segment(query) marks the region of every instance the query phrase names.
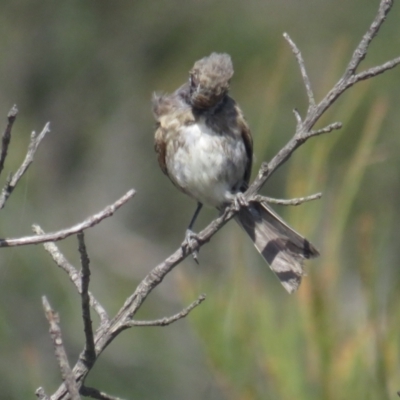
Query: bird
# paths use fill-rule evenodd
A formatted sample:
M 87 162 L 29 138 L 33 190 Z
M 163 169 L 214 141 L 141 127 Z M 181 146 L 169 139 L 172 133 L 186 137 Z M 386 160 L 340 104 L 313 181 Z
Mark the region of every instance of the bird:
M 160 167 L 162 171 L 180 191 L 197 201 L 197 208 L 186 232 L 185 243 L 190 246 L 196 235 L 192 229 L 195 221 L 203 205 L 214 207 L 221 211 L 232 202 L 239 203 L 238 211 L 234 218 L 248 235 L 259 252 L 276 275 L 286 290 L 291 293 L 297 290 L 304 274 L 303 265 L 304 260 L 316 257 L 320 254 L 310 242 L 290 227 L 266 204 L 262 202 L 243 203 L 243 195 L 249 184 L 253 159 L 253 141 L 250 129 L 239 106 L 229 94 L 230 81 L 234 73 L 231 57 L 225 53 L 214 53 L 197 61 L 190 71 L 188 81 L 171 94 L 154 93 L 152 99 L 152 110 L 156 123 L 154 145 Z

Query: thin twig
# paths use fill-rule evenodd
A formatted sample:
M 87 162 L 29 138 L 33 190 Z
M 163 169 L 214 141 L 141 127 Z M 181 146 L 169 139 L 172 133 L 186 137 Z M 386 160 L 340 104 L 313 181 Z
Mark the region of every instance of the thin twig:
M 37 244 L 62 240 L 69 236 L 73 235 L 92 227 L 96 225 L 106 218 L 112 216 L 115 212 L 118 209 L 130 199 L 134 196 L 135 192 L 132 188 L 122 197 L 112 204 L 106 207 L 100 212 L 89 217 L 83 221 L 69 228 L 50 233 L 32 236 L 27 236 L 19 238 L 0 239 L 0 247 L 10 247 L 28 245 Z
M 18 110 L 15 104 L 9 112 L 7 116 L 8 120 L 8 122 L 4 132 L 2 136 L 2 144 L 0 156 L 0 175 L 2 171 L 3 171 L 5 159 L 6 159 L 9 145 L 11 138 L 11 134 L 12 128 L 16 118 L 18 111 Z
M 92 323 L 90 311 L 90 298 L 88 290 L 90 279 L 90 270 L 89 266 L 90 262 L 87 252 L 83 232 L 79 232 L 77 236 L 79 244 L 79 254 L 80 252 L 82 270 L 81 277 L 81 293 L 82 313 L 86 343 L 84 354 L 84 361 L 90 369 L 92 367 L 96 359 L 95 345 L 94 340 Z
M 350 81 L 352 82 L 352 84 L 356 83 L 356 82 L 372 78 L 386 71 L 394 68 L 398 65 L 400 64 L 400 57 L 398 57 L 394 59 L 383 64 L 382 65 L 370 68 L 355 75 L 353 77 Z
M 301 53 L 297 46 L 292 40 L 289 35 L 285 32 L 283 35 L 286 40 L 289 44 L 296 58 L 300 68 L 301 73 L 306 90 L 308 98 L 309 106 L 309 108 L 314 108 L 316 104 L 315 101 L 314 95 L 312 90 L 311 83 L 306 70 L 304 61 Z
M 317 193 L 312 195 L 305 197 L 289 199 L 277 199 L 269 197 L 258 195 L 255 196 L 249 201 L 253 201 L 263 203 L 263 202 L 268 203 L 289 206 L 296 206 L 304 203 L 307 202 L 319 199 L 322 197 L 322 193 Z
M 67 390 L 72 400 L 80 400 L 80 396 L 75 378 L 69 365 L 68 359 L 63 345 L 61 331 L 59 324 L 59 318 L 58 314 L 53 311 L 46 297 L 44 295 L 42 298 L 43 307 L 45 311 L 45 314 L 50 326 L 49 331 L 54 344 L 55 354 L 58 362 L 62 377 L 64 383 L 66 384 Z
M 147 321 L 132 320 L 126 323 L 126 327 L 138 326 L 166 326 L 171 324 L 182 318 L 186 317 L 193 309 L 199 305 L 205 300 L 206 296 L 205 294 L 201 294 L 196 301 L 193 302 L 188 306 L 180 312 L 170 317 L 165 317 L 160 319 Z
M 342 128 L 342 123 L 338 122 L 335 122 L 325 127 L 318 130 L 314 130 L 310 131 L 310 137 L 332 132 L 333 130 L 337 130 Z
M 100 400 L 123 400 L 121 398 L 109 395 L 94 388 L 88 387 L 86 386 L 82 386 L 80 392 L 83 396 L 89 397 Z
M 297 124 L 296 129 L 296 131 L 302 128 L 302 119 L 298 110 L 297 109 L 293 109 L 293 112 L 295 116 Z
M 49 121 L 44 127 L 38 136 L 35 132 L 32 132 L 28 148 L 27 153 L 23 162 L 19 168 L 13 176 L 7 182 L 5 186 L 2 190 L 0 197 L 0 210 L 4 207 L 7 200 L 15 188 L 18 182 L 27 170 L 32 162 L 33 162 L 34 156 L 40 143 L 49 131 Z
M 44 243 L 43 245 L 45 249 L 51 256 L 55 262 L 58 266 L 67 273 L 70 279 L 74 284 L 80 294 L 82 291 L 82 282 L 77 269 L 71 264 L 68 261 L 58 248 L 52 241 L 48 243 Z M 100 317 L 101 325 L 106 325 L 109 321 L 109 317 L 106 311 L 97 299 L 93 295 L 89 290 L 90 305 L 98 315 Z M 45 232 L 38 225 L 34 225 L 33 229 L 35 233 L 43 235 Z

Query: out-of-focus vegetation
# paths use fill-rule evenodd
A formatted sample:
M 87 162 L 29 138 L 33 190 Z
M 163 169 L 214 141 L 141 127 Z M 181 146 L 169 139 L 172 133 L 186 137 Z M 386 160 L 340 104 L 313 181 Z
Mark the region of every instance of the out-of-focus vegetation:
M 5 123 L 8 110 L 16 102 L 20 111 L 14 130 L 6 171 L 14 171 L 23 158 L 30 130 L 39 130 L 50 119 L 52 131 L 42 144 L 32 167 L 1 213 L 1 237 L 28 235 L 34 222 L 51 231 L 74 223 L 116 199 L 131 186 L 139 192 L 132 203 L 86 235 L 92 266 L 92 290 L 112 315 L 146 272 L 178 246 L 196 204 L 178 192 L 160 172 L 153 151 L 153 123 L 149 102 L 153 90 L 172 91 L 182 83 L 194 61 L 216 50 L 231 53 L 236 71 L 231 92 L 241 105 L 254 134 L 256 163 L 254 169 L 277 152 L 294 132 L 295 122 L 291 109 L 307 110 L 306 97 L 296 62 L 281 34 L 286 30 L 302 51 L 318 101 L 339 78 L 353 50 L 375 14 L 379 0 L 315 1 L 277 0 L 223 1 L 113 2 L 102 0 L 80 0 L 66 2 L 17 0 L 0 5 L 0 117 Z M 350 89 L 327 114 L 320 125 L 342 120 L 343 130 L 311 140 L 296 153 L 268 183 L 263 192 L 276 197 L 295 197 L 323 191 L 323 200 L 277 211 L 319 247 L 322 256 L 306 266 L 308 274 L 297 294 L 288 296 L 234 222 L 227 226 L 200 252 L 200 267 L 188 260 L 176 269 L 145 304 L 138 318 L 155 318 L 173 313 L 204 291 L 209 298 L 185 320 L 166 328 L 137 328 L 126 332 L 103 354 L 87 383 L 121 397 L 151 399 L 394 399 L 399 388 L 400 220 L 400 140 L 399 131 L 400 69 Z M 39 296 L 46 294 L 60 315 L 66 345 L 72 364 L 84 343 L 79 299 L 65 275 L 54 266 L 41 247 L 2 249 L 0 256 L 0 397 L 10 399 L 29 398 L 40 384 L 50 393 L 60 381 Z M 365 66 L 376 65 L 400 54 L 399 7 L 397 3 L 368 53 Z M 78 263 L 77 244 L 73 237 L 59 245 L 71 262 Z M 203 213 L 197 224 L 199 228 L 217 214 L 212 209 Z

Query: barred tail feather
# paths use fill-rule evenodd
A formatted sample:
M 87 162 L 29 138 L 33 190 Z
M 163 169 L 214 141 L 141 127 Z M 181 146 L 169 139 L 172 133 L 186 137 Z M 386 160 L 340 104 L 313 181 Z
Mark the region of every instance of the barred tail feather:
M 235 218 L 236 220 L 248 234 L 259 252 L 263 257 L 277 276 L 286 290 L 291 293 L 297 290 L 300 284 L 303 274 L 303 260 L 319 256 L 318 250 L 306 239 L 292 229 L 277 215 L 266 205 L 258 203 L 252 203 L 248 208 L 242 207 Z

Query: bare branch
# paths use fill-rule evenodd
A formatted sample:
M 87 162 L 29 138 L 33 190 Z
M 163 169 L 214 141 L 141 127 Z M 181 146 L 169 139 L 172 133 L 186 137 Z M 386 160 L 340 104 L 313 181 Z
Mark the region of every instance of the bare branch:
M 314 95 L 312 89 L 310 80 L 307 73 L 302 55 L 300 51 L 296 45 L 291 39 L 289 35 L 286 33 L 282 34 L 286 40 L 289 44 L 296 58 L 300 68 L 301 73 L 306 90 L 308 98 L 310 108 L 314 108 L 316 104 L 315 101 Z
M 356 75 L 354 74 L 356 69 L 360 63 L 365 57 L 371 40 L 376 36 L 390 9 L 394 0 L 381 0 L 377 14 L 373 22 L 354 52 L 352 57 L 344 74 L 318 105 L 313 106 L 312 100 L 309 100 L 309 105 L 307 115 L 300 124 L 300 116 L 295 112 L 297 122 L 296 133 L 289 141 L 272 159 L 267 166 L 263 164 L 255 180 L 245 193 L 245 197 L 249 199 L 258 193 L 261 188 L 269 178 L 282 164 L 288 160 L 295 150 L 311 137 L 324 133 L 327 133 L 339 127 L 337 124 L 332 124 L 325 128 L 318 130 L 312 130 L 312 128 L 330 106 L 348 89 L 353 85 L 361 80 L 369 79 L 392 68 L 400 64 L 400 56 L 394 59 L 385 63 L 380 66 L 371 68 Z M 292 40 L 290 40 L 291 46 L 297 49 L 297 47 Z M 302 62 L 300 68 L 305 67 Z M 303 81 L 304 76 L 302 71 Z
M 82 290 L 82 282 L 79 273 L 75 267 L 71 264 L 68 261 L 53 242 L 48 243 L 44 243 L 44 247 L 46 251 L 50 254 L 57 265 L 67 273 L 70 279 L 74 284 L 78 290 L 80 294 Z M 88 293 L 91 306 L 99 316 L 101 321 L 101 325 L 106 325 L 109 321 L 109 317 L 107 313 L 103 307 L 90 291 Z M 33 229 L 35 233 L 43 235 L 44 231 L 37 225 L 33 225 Z
M 94 340 L 92 322 L 90 312 L 90 298 L 88 290 L 90 279 L 90 270 L 89 265 L 90 261 L 88 256 L 84 239 L 84 232 L 79 232 L 77 236 L 79 244 L 79 252 L 81 256 L 82 273 L 81 280 L 81 291 L 82 313 L 86 343 L 84 354 L 84 361 L 90 369 L 92 367 L 96 359 L 95 345 Z
M 38 136 L 35 132 L 32 132 L 30 142 L 26 156 L 23 162 L 19 168 L 13 176 L 7 182 L 5 186 L 2 190 L 0 197 L 0 209 L 4 208 L 6 202 L 9 197 L 15 188 L 18 182 L 29 167 L 32 162 L 33 162 L 34 156 L 40 143 L 48 132 L 50 131 L 49 126 L 48 122 Z
M 202 303 L 205 299 L 207 295 L 203 294 L 198 297 L 198 299 L 192 303 L 187 307 L 180 312 L 170 317 L 165 317 L 157 320 L 149 321 L 144 321 L 132 320 L 126 323 L 126 327 L 139 326 L 166 326 L 171 324 L 176 321 L 185 317 L 196 307 Z
M 98 213 L 91 216 L 79 223 L 71 227 L 56 232 L 32 236 L 27 236 L 20 238 L 0 239 L 0 247 L 10 247 L 27 245 L 58 241 L 64 239 L 69 236 L 73 235 L 92 227 L 96 225 L 106 218 L 112 216 L 115 212 L 118 209 L 130 199 L 134 196 L 135 192 L 132 188 L 123 196 L 115 202 L 108 206 Z
M 4 167 L 4 163 L 7 156 L 8 148 L 11 139 L 11 135 L 12 127 L 15 121 L 18 111 L 18 110 L 15 104 L 9 112 L 7 117 L 8 119 L 8 123 L 4 132 L 2 136 L 2 144 L 0 158 L 0 175 Z
M 59 318 L 58 314 L 53 311 L 46 297 L 42 296 L 42 301 L 45 312 L 45 314 L 50 326 L 49 330 L 51 338 L 52 338 L 55 350 L 55 354 L 58 362 L 62 377 L 63 381 L 66 384 L 67 390 L 72 400 L 80 400 L 80 397 L 76 381 L 74 376 L 69 365 L 68 359 L 63 345 L 62 339 L 61 330 L 59 326 Z
M 311 201 L 322 198 L 322 193 L 318 193 L 305 197 L 289 199 L 290 200 L 272 198 L 259 195 L 254 196 L 250 201 L 253 201 L 261 203 L 265 202 L 266 203 L 267 203 L 290 206 L 295 206 Z
M 95 399 L 104 400 L 123 400 L 121 398 L 109 395 L 94 388 L 89 387 L 85 386 L 82 386 L 80 391 L 83 396 L 90 397 Z
M 355 50 L 342 79 L 346 80 L 355 74 L 357 68 L 361 62 L 365 57 L 367 53 L 369 45 L 374 37 L 376 36 L 381 26 L 385 20 L 388 13 L 393 5 L 393 0 L 381 0 L 377 15 L 376 16 L 368 30 L 364 35 L 362 39 L 359 44 Z

